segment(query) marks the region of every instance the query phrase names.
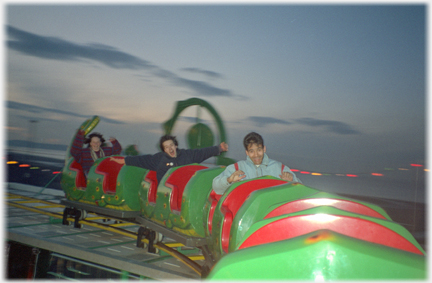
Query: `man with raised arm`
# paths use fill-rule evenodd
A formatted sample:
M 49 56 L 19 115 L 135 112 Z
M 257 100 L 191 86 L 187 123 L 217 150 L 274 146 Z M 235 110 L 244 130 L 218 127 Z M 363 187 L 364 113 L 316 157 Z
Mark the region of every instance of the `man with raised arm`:
M 123 159 L 118 159 L 114 157 L 110 159 L 120 164 L 124 164 L 128 166 L 134 166 L 152 170 L 157 172 L 157 181 L 159 183 L 166 172 L 173 167 L 195 163 L 200 163 L 209 158 L 218 155 L 222 152 L 228 151 L 228 145 L 223 141 L 219 146 L 215 146 L 198 149 L 178 149 L 178 142 L 175 136 L 165 135 L 160 138 L 159 147 L 163 151 L 152 155 L 151 154 L 136 156 L 127 156 Z

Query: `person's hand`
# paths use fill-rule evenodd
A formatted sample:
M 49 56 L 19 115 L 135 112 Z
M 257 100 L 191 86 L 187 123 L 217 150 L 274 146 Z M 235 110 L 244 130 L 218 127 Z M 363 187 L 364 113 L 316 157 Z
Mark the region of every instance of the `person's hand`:
M 245 173 L 241 170 L 238 170 L 234 172 L 231 176 L 227 178 L 228 183 L 238 182 L 239 181 L 246 177 Z
M 81 125 L 79 129 L 78 128 L 78 132 L 84 136 L 85 136 L 85 125 Z
M 288 172 L 282 172 L 282 175 L 279 175 L 281 179 L 286 180 L 284 181 L 289 181 L 289 182 L 293 181 L 293 174 L 292 174 Z
M 117 139 L 113 137 L 110 137 L 109 140 L 111 143 L 115 141 Z
M 110 161 L 113 161 L 119 164 L 125 164 L 125 160 L 122 158 L 120 158 L 110 157 Z
M 220 145 L 221 152 L 225 152 L 228 151 L 228 144 L 224 142 L 223 141 Z

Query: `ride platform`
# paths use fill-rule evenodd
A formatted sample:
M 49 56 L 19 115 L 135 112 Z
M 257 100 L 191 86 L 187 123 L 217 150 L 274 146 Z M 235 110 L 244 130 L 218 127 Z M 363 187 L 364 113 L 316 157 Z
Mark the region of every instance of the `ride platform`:
M 199 266 L 205 261 L 200 249 L 185 246 L 170 238 L 164 237 L 161 242 L 155 245 L 156 249 L 155 253 L 147 251 L 148 239 L 138 239 L 139 224 L 125 221 L 121 219 L 109 218 L 89 212 L 85 218 L 80 220 L 80 229 L 73 225 L 75 219 L 67 218 L 68 225 L 63 225 L 63 214 L 65 207 L 63 191 L 30 186 L 14 183 L 6 183 L 7 191 L 5 198 L 6 207 L 7 231 L 5 237 L 8 243 L 17 243 L 41 250 L 49 251 L 50 257 L 48 269 L 44 278 L 67 278 L 88 279 L 101 278 L 95 274 L 102 270 L 111 274 L 106 278 L 125 278 L 167 280 L 201 279 L 200 269 L 191 268 L 190 260 Z M 13 262 L 13 249 L 8 249 L 8 263 Z M 36 262 L 32 262 L 28 266 L 38 266 L 37 257 Z M 38 276 L 34 271 L 33 278 Z

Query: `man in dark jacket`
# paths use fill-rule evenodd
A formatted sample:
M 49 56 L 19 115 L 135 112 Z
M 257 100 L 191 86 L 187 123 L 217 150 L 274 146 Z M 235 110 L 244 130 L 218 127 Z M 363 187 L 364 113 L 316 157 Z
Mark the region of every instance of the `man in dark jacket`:
M 161 152 L 151 155 L 151 154 L 136 156 L 127 156 L 123 159 L 117 159 L 114 157 L 111 158 L 112 161 L 129 166 L 134 166 L 156 171 L 158 183 L 159 183 L 164 175 L 170 168 L 195 163 L 200 163 L 209 158 L 218 155 L 222 152 L 228 151 L 228 145 L 223 141 L 219 146 L 215 146 L 198 149 L 178 149 L 178 143 L 175 136 L 165 135 L 160 138 L 159 146 L 163 152 Z

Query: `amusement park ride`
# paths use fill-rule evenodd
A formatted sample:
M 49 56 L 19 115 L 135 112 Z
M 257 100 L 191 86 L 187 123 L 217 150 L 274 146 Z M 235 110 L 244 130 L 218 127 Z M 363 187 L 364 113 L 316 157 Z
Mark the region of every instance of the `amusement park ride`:
M 212 180 L 223 171 L 225 166 L 236 161 L 222 155 L 217 158 L 216 165 L 191 164 L 170 169 L 158 184 L 156 178 L 156 172 L 136 167 L 120 165 L 106 157 L 96 161 L 86 177 L 83 173 L 80 164 L 75 161 L 68 151 L 61 179 L 61 185 L 66 197 L 60 200 L 64 207 L 62 225 L 73 223 L 76 231 L 81 229 L 89 213 L 134 223 L 139 226 L 135 245 L 144 253 L 157 254 L 162 250 L 169 253 L 206 280 L 267 280 L 271 279 L 288 280 L 306 280 L 425 279 L 427 266 L 425 251 L 407 229 L 392 220 L 386 212 L 377 205 L 329 193 L 297 183 L 289 182 L 269 176 L 234 183 L 222 196 L 212 191 Z M 165 133 L 170 134 L 180 113 L 188 107 L 196 105 L 208 110 L 216 122 L 219 134 L 216 141 L 211 129 L 203 123 L 198 123 L 191 127 L 187 137 L 190 148 L 211 146 L 227 140 L 222 121 L 212 106 L 203 100 L 193 98 L 178 102 L 173 117 L 162 125 Z M 180 252 L 167 247 L 165 239 L 171 239 L 187 247 L 194 248 L 202 253 L 203 259 L 199 265 Z M 87 135 L 98 125 L 99 118 L 95 116 L 81 125 Z

